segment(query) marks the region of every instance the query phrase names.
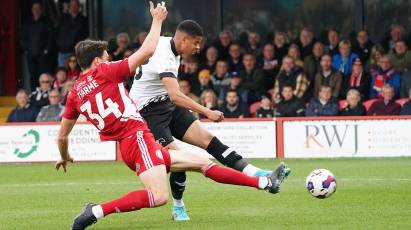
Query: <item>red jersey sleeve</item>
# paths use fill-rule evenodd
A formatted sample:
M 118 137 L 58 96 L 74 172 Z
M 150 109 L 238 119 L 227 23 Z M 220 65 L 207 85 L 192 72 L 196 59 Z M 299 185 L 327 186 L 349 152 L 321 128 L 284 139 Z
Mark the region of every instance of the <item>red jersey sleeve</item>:
M 75 120 L 79 117 L 80 113 L 77 109 L 75 98 L 76 100 L 76 95 L 70 91 L 67 97 L 67 99 L 65 109 L 63 116 L 65 118 L 71 120 Z
M 128 59 L 127 58 L 122 60 L 113 62 L 108 62 L 102 63 L 97 67 L 99 68 L 102 75 L 103 76 L 108 80 L 112 82 L 119 83 L 124 82 L 128 76 L 129 77 L 134 73 L 130 71 L 128 63 Z

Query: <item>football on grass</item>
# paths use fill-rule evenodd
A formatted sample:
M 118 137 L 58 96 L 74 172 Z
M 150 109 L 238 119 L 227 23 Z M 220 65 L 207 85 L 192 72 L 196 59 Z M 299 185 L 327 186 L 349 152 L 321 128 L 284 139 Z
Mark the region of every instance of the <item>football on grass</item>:
M 333 173 L 326 169 L 316 169 L 309 174 L 306 180 L 306 187 L 309 193 L 313 196 L 320 199 L 324 199 L 331 196 L 331 195 L 335 193 L 337 187 L 336 180 L 336 179 Z

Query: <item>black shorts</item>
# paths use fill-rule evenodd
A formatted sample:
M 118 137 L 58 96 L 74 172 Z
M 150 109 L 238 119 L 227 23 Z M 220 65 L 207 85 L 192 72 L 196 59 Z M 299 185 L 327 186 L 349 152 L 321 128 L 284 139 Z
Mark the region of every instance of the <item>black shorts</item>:
M 146 121 L 157 142 L 163 146 L 167 146 L 169 144 L 174 141 L 173 136 L 178 139 L 181 140 L 192 123 L 197 119 L 191 112 L 184 108 L 177 106 L 169 100 L 159 102 L 151 103 L 142 109 L 140 113 Z

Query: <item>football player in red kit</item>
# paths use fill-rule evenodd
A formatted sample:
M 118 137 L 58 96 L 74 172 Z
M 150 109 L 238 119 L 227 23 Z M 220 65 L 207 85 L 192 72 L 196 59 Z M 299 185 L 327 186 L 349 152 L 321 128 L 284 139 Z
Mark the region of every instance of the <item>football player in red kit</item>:
M 269 177 L 251 177 L 235 170 L 218 166 L 208 159 L 190 153 L 167 149 L 156 143 L 144 120 L 140 115 L 136 106 L 129 97 L 123 85 L 124 80 L 153 54 L 159 39 L 162 22 L 166 19 L 167 12 L 164 2 L 156 7 L 150 1 L 150 12 L 153 18 L 151 29 L 142 47 L 127 59 L 115 62 L 108 62 L 107 42 L 87 40 L 79 42 L 75 47 L 76 57 L 83 71 L 69 93 L 58 137 L 58 143 L 61 159 L 57 161 L 55 166 L 57 170 L 61 167 L 66 171 L 68 162 L 74 162 L 68 151 L 68 137 L 80 113 L 99 130 L 100 137 L 102 141 L 113 140 L 118 141 L 123 159 L 127 166 L 137 174 L 144 185 L 144 189 L 133 191 L 119 198 L 99 205 L 88 203 L 74 220 L 71 229 L 84 229 L 93 224 L 100 218 L 116 212 L 126 212 L 165 205 L 168 199 L 167 178 L 167 172 L 188 170 L 201 172 L 207 177 L 220 183 L 239 185 L 253 187 L 273 193 L 278 193 L 281 183 L 285 176 L 285 166 L 282 162 Z

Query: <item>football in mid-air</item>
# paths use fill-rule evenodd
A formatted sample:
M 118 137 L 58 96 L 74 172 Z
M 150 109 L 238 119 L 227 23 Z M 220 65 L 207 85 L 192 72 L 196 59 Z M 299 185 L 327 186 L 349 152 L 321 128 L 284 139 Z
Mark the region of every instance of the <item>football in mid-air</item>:
M 331 196 L 331 195 L 335 193 L 337 186 L 336 179 L 333 173 L 326 169 L 316 169 L 309 174 L 306 180 L 306 187 L 309 193 L 313 196 L 320 199 L 324 199 Z

